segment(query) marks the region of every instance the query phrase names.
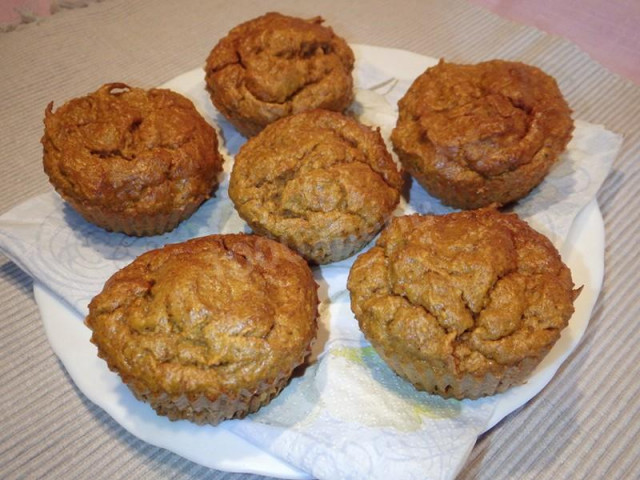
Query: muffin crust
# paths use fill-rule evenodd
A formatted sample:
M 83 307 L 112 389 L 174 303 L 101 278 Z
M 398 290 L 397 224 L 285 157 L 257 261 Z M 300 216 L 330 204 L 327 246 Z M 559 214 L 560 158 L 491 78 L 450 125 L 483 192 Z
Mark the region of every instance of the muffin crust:
M 314 110 L 284 118 L 269 126 L 257 136 L 249 139 L 236 156 L 230 180 L 229 195 L 241 217 L 246 220 L 255 232 L 282 241 L 314 263 L 327 263 L 348 257 L 364 246 L 386 223 L 398 203 L 403 180 L 379 133 L 343 114 L 321 110 Z
M 503 214 L 491 208 L 439 216 L 415 215 L 395 218 L 379 237 L 375 247 L 358 257 L 351 270 L 348 282 L 354 313 L 365 336 L 396 373 L 406 378 L 419 389 L 447 397 L 474 398 L 502 391 L 525 380 L 558 339 L 574 311 L 573 303 L 580 290 L 574 290 L 570 272 L 549 240 L 531 228 L 514 214 Z
M 319 17 L 307 20 L 272 12 L 237 26 L 212 49 L 206 63 L 206 83 L 213 105 L 245 136 L 252 136 L 277 119 L 292 114 L 316 108 L 343 111 L 351 104 L 353 97 L 353 77 L 354 55 L 347 43 L 330 28 L 322 25 L 323 19 Z
M 109 83 L 93 93 L 67 102 L 54 112 L 52 102 L 45 111 L 45 132 L 42 140 L 44 169 L 57 192 L 87 220 L 106 229 L 134 235 L 152 235 L 171 230 L 181 221 L 191 215 L 203 201 L 210 197 L 217 184 L 222 165 L 215 131 L 199 114 L 190 100 L 170 90 L 133 88 L 123 83 Z
M 163 247 L 144 254 L 110 278 L 101 293 L 92 300 L 86 322 L 93 332 L 92 341 L 111 370 L 116 371 L 137 397 L 148 402 L 160 414 L 175 420 L 185 418 L 195 422 L 215 424 L 227 418 L 240 418 L 264 405 L 283 388 L 295 367 L 302 363 L 316 334 L 317 287 L 308 266 L 301 257 L 277 242 L 256 235 L 213 235 Z
M 496 204 L 505 205 L 525 196 L 542 181 L 564 150 L 571 137 L 573 126 L 571 112 L 554 79 L 536 67 L 517 62 L 493 60 L 473 65 L 463 65 L 440 62 L 417 78 L 399 103 L 399 117 L 391 138 L 395 149 L 403 165 L 429 193 L 439 198 L 444 203 L 457 208 L 472 209 Z

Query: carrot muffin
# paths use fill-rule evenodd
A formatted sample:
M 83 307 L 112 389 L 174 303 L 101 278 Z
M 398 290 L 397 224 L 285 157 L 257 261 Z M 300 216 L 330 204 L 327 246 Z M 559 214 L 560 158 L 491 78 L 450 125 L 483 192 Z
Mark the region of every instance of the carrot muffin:
M 294 368 L 302 363 L 309 351 L 317 329 L 317 287 L 307 263 L 283 244 L 258 236 L 238 234 L 234 235 L 213 235 L 166 246 L 143 254 L 108 280 L 102 292 L 91 301 L 86 323 L 93 332 L 91 340 L 98 348 L 98 355 L 105 360 L 111 370 L 117 372 L 138 399 L 148 402 L 158 413 L 173 420 L 186 419 L 199 424 L 216 424 L 225 419 L 241 418 L 267 404 L 286 385 Z
M 395 150 L 404 166 L 428 192 L 450 206 L 465 209 L 472 209 L 495 204 L 504 205 L 524 197 L 542 181 L 564 150 L 571 137 L 573 126 L 571 112 L 554 79 L 536 67 L 517 62 L 494 60 L 472 65 L 451 64 L 441 61 L 438 65 L 428 69 L 416 79 L 399 103 L 399 117 L 391 137 Z
M 216 133 L 197 111 L 191 101 L 175 92 L 163 89 L 144 90 L 121 83 L 111 83 L 86 96 L 69 101 L 54 112 L 52 101 L 46 109 L 42 142 L 44 149 L 44 169 L 57 192 L 88 221 L 108 230 L 139 236 L 160 234 L 171 230 L 195 211 L 203 201 L 210 197 L 217 184 L 223 161 L 219 153 Z
M 230 179 L 229 194 L 239 214 L 255 232 L 281 241 L 297 251 L 310 262 L 321 264 L 341 260 L 358 251 L 380 231 L 391 215 L 399 201 L 403 179 L 385 146 L 379 131 L 370 129 L 344 114 L 322 110 L 314 110 L 283 118 L 265 128 L 260 134 L 248 140 L 241 148 L 235 159 Z
M 353 77 L 354 55 L 347 43 L 330 28 L 322 25 L 323 19 L 319 17 L 308 20 L 287 16 L 272 12 L 244 23 L 234 28 L 213 48 L 206 62 L 206 86 L 214 106 L 246 137 L 254 135 L 277 119 L 291 114 L 316 108 L 320 108 L 343 112 L 353 101 Z
M 375 247 L 358 257 L 351 270 L 348 280 L 352 309 L 366 338 L 395 372 L 409 381 L 418 389 L 445 397 L 476 398 L 500 392 L 525 381 L 558 339 L 574 311 L 573 303 L 579 292 L 574 287 L 570 272 L 549 240 L 513 214 L 504 214 L 492 209 L 479 209 L 440 216 L 420 215 L 396 217 L 380 236 Z

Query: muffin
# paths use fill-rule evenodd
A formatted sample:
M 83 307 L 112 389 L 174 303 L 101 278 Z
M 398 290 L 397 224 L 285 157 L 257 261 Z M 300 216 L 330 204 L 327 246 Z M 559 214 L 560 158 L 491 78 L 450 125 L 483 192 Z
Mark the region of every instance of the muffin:
M 354 65 L 354 55 L 347 43 L 330 28 L 322 25 L 323 19 L 319 17 L 308 20 L 287 16 L 272 12 L 239 25 L 231 30 L 210 52 L 205 65 L 206 86 L 213 104 L 243 136 L 248 137 L 256 134 L 275 120 L 294 113 L 319 108 L 343 112 L 351 103 L 354 97 L 352 72 Z
M 53 112 L 53 102 L 46 108 L 44 121 L 43 158 L 44 169 L 59 195 L 86 220 L 107 230 L 138 236 L 161 234 L 171 230 L 188 217 L 211 195 L 217 185 L 223 161 L 219 153 L 216 133 L 198 112 L 191 101 L 177 93 L 164 89 L 143 90 L 120 83 L 108 83 L 89 95 L 71 100 Z
M 357 258 L 350 272 L 348 282 L 352 308 L 361 329 L 374 348 L 393 370 L 420 390 L 446 397 L 473 399 L 497 393 L 524 382 L 557 341 L 574 311 L 573 303 L 580 291 L 574 289 L 570 271 L 550 241 L 513 214 L 505 214 L 493 209 L 478 209 L 440 216 L 420 215 L 396 217 L 381 234 L 375 246 Z
M 430 194 L 440 199 L 444 204 L 463 209 L 472 209 L 493 205 L 505 205 L 524 197 L 542 181 L 564 150 L 571 137 L 573 126 L 571 111 L 553 78 L 536 67 L 517 62 L 493 60 L 473 65 L 463 65 L 441 62 L 418 77 L 398 104 L 399 116 L 391 137 L 394 148 L 402 164 Z
M 199 424 L 216 424 L 225 419 L 241 418 L 267 404 L 286 384 L 295 368 L 302 363 L 309 352 L 317 329 L 317 287 L 307 263 L 291 250 L 275 241 L 253 235 L 231 234 L 202 237 L 147 252 L 111 277 L 100 294 L 91 301 L 86 323 L 92 331 L 91 341 L 98 347 L 98 355 L 117 373 L 138 399 L 149 403 L 157 413 L 173 420 L 186 419 Z
M 255 233 L 279 240 L 298 252 L 311 263 L 323 264 L 341 260 L 357 252 L 379 232 L 388 220 L 399 201 L 403 178 L 386 147 L 379 132 L 361 124 L 353 118 L 340 113 L 323 110 L 314 110 L 286 117 L 270 125 L 242 146 L 235 159 L 230 179 L 229 194 L 239 214 L 251 227 Z

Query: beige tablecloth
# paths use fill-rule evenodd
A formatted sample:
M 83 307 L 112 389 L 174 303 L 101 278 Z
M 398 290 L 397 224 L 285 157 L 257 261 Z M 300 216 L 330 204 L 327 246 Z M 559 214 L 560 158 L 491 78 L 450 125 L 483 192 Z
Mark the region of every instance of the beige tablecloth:
M 542 393 L 480 438 L 459 478 L 476 479 L 640 478 L 640 348 L 640 309 L 638 231 L 640 204 L 637 185 L 640 169 L 640 87 L 607 71 L 572 44 L 560 38 L 510 22 L 463 1 L 328 1 L 322 2 L 237 0 L 232 2 L 185 0 L 105 0 L 83 8 L 65 11 L 0 36 L 0 214 L 34 195 L 51 190 L 41 166 L 42 113 L 49 100 L 58 103 L 89 92 L 107 81 L 123 81 L 137 86 L 155 86 L 202 64 L 212 45 L 234 25 L 270 10 L 306 17 L 319 14 L 349 42 L 400 48 L 453 61 L 471 62 L 500 57 L 536 64 L 556 77 L 577 118 L 602 125 L 625 136 L 621 153 L 598 196 L 606 231 L 604 287 L 581 345 Z M 0 256 L 0 478 L 176 478 L 249 479 L 252 475 L 214 471 L 147 444 L 128 433 L 77 389 L 48 344 L 33 296 L 31 279 L 6 258 Z

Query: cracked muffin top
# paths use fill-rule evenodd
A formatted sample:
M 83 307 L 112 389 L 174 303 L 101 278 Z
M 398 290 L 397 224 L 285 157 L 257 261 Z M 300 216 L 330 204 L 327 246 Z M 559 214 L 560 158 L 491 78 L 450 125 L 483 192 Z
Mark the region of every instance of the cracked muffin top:
M 45 130 L 42 140 L 44 169 L 59 194 L 90 221 L 109 229 L 110 216 L 129 219 L 169 216 L 175 211 L 192 210 L 211 195 L 218 182 L 217 175 L 223 169 L 215 130 L 203 119 L 190 100 L 170 90 L 133 88 L 123 83 L 109 83 L 89 95 L 71 100 L 54 111 L 52 102 L 46 109 L 44 122 Z
M 281 117 L 315 108 L 343 111 L 351 104 L 353 97 L 353 77 L 354 55 L 347 43 L 330 28 L 322 25 L 323 19 L 319 17 L 307 20 L 272 12 L 236 26 L 210 51 L 205 68 L 207 89 L 214 105 L 244 136 L 248 137 L 256 134 L 268 124 Z
M 341 113 L 319 110 L 314 110 L 283 118 L 270 125 L 258 135 L 248 140 L 241 148 L 235 159 L 230 181 L 229 194 L 239 214 L 256 232 L 282 241 L 314 263 L 327 263 L 345 258 L 364 246 L 386 223 L 399 201 L 403 180 L 385 145 L 380 133 Z
M 461 398 L 491 394 L 522 382 L 558 339 L 574 311 L 573 303 L 579 292 L 574 289 L 570 271 L 550 241 L 513 214 L 505 214 L 493 209 L 482 209 L 439 216 L 419 215 L 396 217 L 381 234 L 375 247 L 358 257 L 351 270 L 348 282 L 354 313 L 365 336 L 392 367 L 420 388 L 434 393 Z
M 213 235 L 166 246 L 143 254 L 108 280 L 102 292 L 91 301 L 86 323 L 92 330 L 92 342 L 98 346 L 98 353 L 138 396 L 153 398 L 164 393 L 175 400 L 184 394 L 190 402 L 202 397 L 211 401 L 225 395 L 231 403 L 237 397 L 252 396 L 261 384 L 275 385 L 281 377 L 287 378 L 308 353 L 316 332 L 317 286 L 308 265 L 301 257 L 277 242 L 256 235 Z
M 399 103 L 399 117 L 391 138 L 395 149 L 404 167 L 432 194 L 453 207 L 471 209 L 497 204 L 504 205 L 526 196 L 546 175 L 570 140 L 573 127 L 571 112 L 554 79 L 536 67 L 517 62 L 494 60 L 472 65 L 464 65 L 442 62 L 428 69 L 416 79 Z

